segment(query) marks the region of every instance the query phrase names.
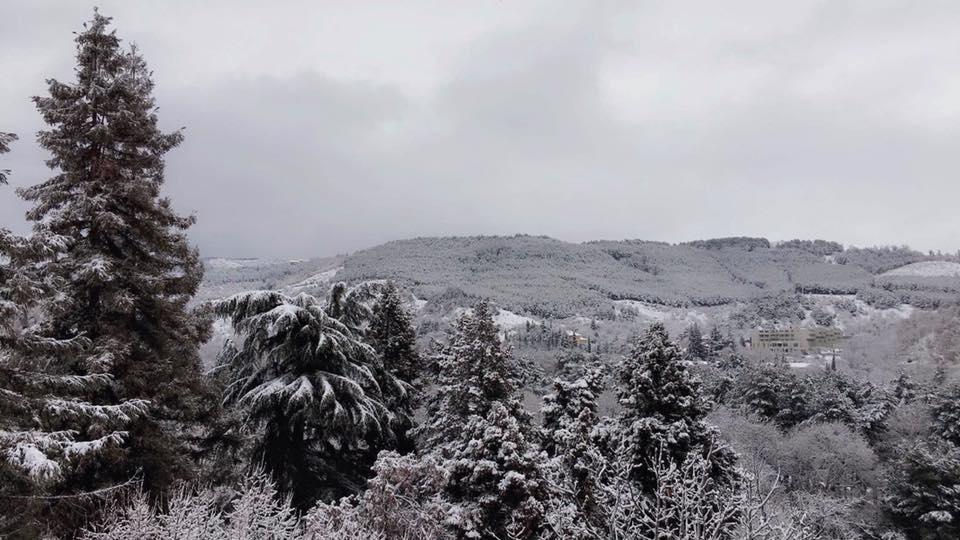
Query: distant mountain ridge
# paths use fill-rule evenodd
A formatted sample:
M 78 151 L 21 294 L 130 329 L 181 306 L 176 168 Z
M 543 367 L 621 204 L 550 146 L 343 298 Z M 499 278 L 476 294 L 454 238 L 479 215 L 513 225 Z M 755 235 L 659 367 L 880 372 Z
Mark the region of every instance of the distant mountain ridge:
M 206 259 L 207 273 L 202 298 L 212 298 L 254 288 L 276 288 L 293 293 L 306 292 L 324 294 L 332 281 L 353 283 L 387 279 L 396 281 L 426 303 L 426 308 L 442 311 L 486 298 L 511 311 L 547 318 L 561 318 L 577 315 L 593 317 L 613 316 L 618 301 L 630 300 L 675 307 L 716 306 L 781 295 L 803 293 L 856 295 L 867 303 L 883 308 L 909 304 L 919 307 L 934 307 L 960 299 L 960 274 L 930 272 L 929 268 L 952 269 L 960 265 L 955 257 L 930 257 L 903 247 L 877 248 L 845 248 L 837 242 L 796 240 L 774 244 L 762 238 L 743 237 L 710 239 L 679 244 L 636 240 L 572 243 L 541 236 L 435 237 L 393 241 L 343 257 L 287 261 L 236 259 Z
M 924 276 L 885 278 L 879 273 L 930 258 L 906 248 L 843 249 L 837 242 L 795 240 L 774 245 L 762 238 L 725 238 L 678 244 L 633 240 L 572 243 L 541 236 L 518 235 L 509 237 L 496 236 L 420 238 L 390 242 L 346 256 L 335 279 L 351 282 L 390 278 L 411 289 L 417 296 L 438 304 L 472 298 L 488 298 L 509 309 L 545 317 L 564 317 L 576 314 L 596 316 L 612 311 L 614 300 L 634 300 L 673 306 L 714 306 L 786 293 L 859 294 L 882 303 L 940 303 L 960 297 L 960 279 L 941 278 L 935 283 L 924 282 Z

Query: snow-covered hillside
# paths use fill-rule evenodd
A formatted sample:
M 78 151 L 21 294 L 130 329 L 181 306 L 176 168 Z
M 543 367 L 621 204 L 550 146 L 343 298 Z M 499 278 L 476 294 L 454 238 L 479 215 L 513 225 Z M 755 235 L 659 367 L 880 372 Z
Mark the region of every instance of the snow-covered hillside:
M 923 261 L 910 264 L 894 269 L 882 274 L 884 276 L 903 276 L 926 277 L 956 277 L 960 276 L 960 263 L 949 261 Z

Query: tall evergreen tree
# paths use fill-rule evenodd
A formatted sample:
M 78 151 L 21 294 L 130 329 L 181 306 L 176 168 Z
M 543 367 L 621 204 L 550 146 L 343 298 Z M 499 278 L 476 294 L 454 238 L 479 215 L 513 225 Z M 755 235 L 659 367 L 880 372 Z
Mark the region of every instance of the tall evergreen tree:
M 960 447 L 960 385 L 952 385 L 940 394 L 934 397 L 931 409 L 933 417 L 933 422 L 934 432 L 941 437 L 959 447 Z
M 84 338 L 57 339 L 43 336 L 45 315 L 54 305 L 62 282 L 44 272 L 46 266 L 62 247 L 63 240 L 42 229 L 27 239 L 0 228 L 0 501 L 0 537 L 37 537 L 56 533 L 64 499 L 44 499 L 49 494 L 66 495 L 60 486 L 65 477 L 73 476 L 82 463 L 101 451 L 122 444 L 125 424 L 145 410 L 143 401 L 126 401 L 117 406 L 97 404 L 88 400 L 111 382 L 108 374 L 75 375 L 71 372 L 70 362 L 89 342 Z M 0 133 L 0 153 L 6 152 L 11 135 Z
M 619 418 L 621 443 L 620 452 L 629 469 L 629 476 L 648 492 L 653 492 L 656 482 L 650 462 L 658 456 L 677 465 L 681 464 L 690 452 L 698 452 L 711 458 L 711 475 L 719 481 L 728 482 L 733 480 L 735 455 L 721 443 L 716 430 L 705 423 L 704 419 L 708 411 L 707 403 L 700 393 L 699 383 L 687 372 L 678 347 L 671 341 L 662 323 L 654 323 L 647 332 L 637 343 L 632 354 L 626 358 L 621 369 L 617 391 L 619 402 L 623 408 Z
M 601 421 L 598 415 L 598 400 L 603 388 L 604 375 L 600 364 L 596 361 L 583 368 L 583 375 L 573 380 L 555 379 L 552 393 L 545 396 L 541 413 L 543 420 L 543 448 L 558 466 L 563 480 L 569 483 L 579 515 L 593 526 L 600 520 L 602 497 L 599 478 L 601 471 L 607 468 L 603 451 L 594 439 L 594 432 Z
M 886 498 L 888 512 L 910 540 L 946 540 L 960 537 L 960 482 L 960 448 L 946 441 L 935 438 L 899 448 L 899 458 L 891 469 L 889 492 Z
M 516 395 L 519 373 L 509 352 L 501 345 L 489 304 L 483 300 L 474 306 L 473 312 L 461 316 L 456 323 L 449 345 L 439 347 L 436 360 L 439 371 L 436 392 L 428 404 L 428 422 L 417 430 L 423 434 L 426 448 L 439 448 L 451 442 L 460 443 L 463 421 L 470 416 L 486 416 L 494 402 L 503 402 L 513 414 L 526 415 Z
M 405 412 L 392 410 L 388 404 L 401 400 L 409 387 L 389 373 L 372 347 L 363 342 L 355 327 L 330 314 L 357 313 L 361 309 L 350 305 L 349 292 L 335 286 L 331 301 L 325 306 L 308 294 L 290 298 L 276 292 L 264 291 L 240 294 L 214 304 L 215 313 L 231 320 L 240 340 L 227 343 L 220 360 L 227 382 L 224 404 L 241 408 L 254 437 L 254 463 L 261 463 L 298 508 L 305 509 L 319 499 L 332 500 L 361 489 L 378 450 L 394 447 L 397 430 L 410 424 Z
M 432 454 L 439 457 L 450 474 L 441 496 L 454 509 L 448 520 L 458 537 L 490 539 L 502 538 L 535 539 L 542 531 L 548 488 L 542 472 L 545 461 L 536 444 L 536 433 L 520 401 L 516 383 L 518 376 L 511 357 L 500 341 L 489 304 L 481 302 L 458 320 L 451 341 L 443 350 L 438 363 L 440 369 L 437 393 L 428 407 L 429 422 L 422 428 L 424 446 Z
M 53 156 L 46 163 L 56 172 L 49 180 L 18 192 L 34 205 L 27 215 L 38 231 L 48 231 L 63 240 L 61 253 L 43 269 L 51 278 L 61 280 L 56 308 L 50 314 L 46 337 L 65 341 L 83 336 L 92 345 L 74 357 L 72 367 L 76 375 L 109 374 L 112 382 L 97 397 L 116 406 L 134 400 L 149 400 L 149 412 L 130 425 L 125 451 L 110 453 L 109 461 L 77 483 L 85 490 L 142 473 L 145 487 L 155 493 L 192 472 L 187 434 L 201 419 L 205 401 L 197 347 L 208 337 L 209 324 L 186 308 L 201 281 L 202 266 L 185 233 L 195 219 L 177 215 L 160 193 L 164 178 L 164 155 L 183 140 L 180 132 L 164 133 L 159 130 L 150 71 L 136 48 L 123 49 L 114 31 L 107 30 L 111 20 L 96 12 L 76 38 L 76 82 L 48 81 L 49 96 L 33 98 L 48 127 L 38 135 L 39 144 Z
M 702 333 L 698 324 L 695 323 L 687 329 L 686 335 L 688 344 L 686 353 L 688 358 L 695 360 L 705 360 L 708 356 L 708 352 L 702 336 Z
M 416 333 L 413 327 L 411 315 L 405 309 L 397 287 L 392 282 L 388 282 L 372 307 L 372 317 L 367 334 L 369 342 L 382 357 L 385 368 L 401 380 L 412 386 L 416 386 L 421 373 L 422 363 L 416 344 Z
M 391 409 L 403 412 L 405 417 L 412 419 L 415 393 L 420 386 L 422 361 L 416 346 L 416 335 L 410 314 L 406 311 L 397 288 L 392 282 L 388 282 L 373 305 L 367 339 L 380 357 L 386 371 L 408 385 L 412 391 L 397 395 L 389 405 Z M 414 450 L 413 440 L 407 434 L 409 426 L 398 428 L 398 450 L 405 453 Z

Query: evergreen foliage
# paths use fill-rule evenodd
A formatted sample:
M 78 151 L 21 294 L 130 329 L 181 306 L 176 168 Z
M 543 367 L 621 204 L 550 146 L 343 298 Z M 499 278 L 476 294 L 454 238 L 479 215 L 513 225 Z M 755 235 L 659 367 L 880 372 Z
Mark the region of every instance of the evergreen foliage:
M 701 361 L 706 360 L 708 356 L 708 351 L 703 338 L 699 325 L 695 323 L 686 330 L 687 345 L 686 354 L 688 359 Z
M 960 448 L 945 441 L 930 440 L 921 442 L 902 449 L 900 458 L 892 470 L 891 489 L 887 501 L 889 513 L 911 540 L 946 540 L 960 537 L 960 482 Z
M 353 314 L 363 312 L 356 298 L 341 287 L 336 287 L 327 306 L 305 293 L 293 298 L 271 291 L 243 293 L 212 305 L 217 316 L 229 318 L 239 338 L 226 344 L 219 363 L 226 373 L 225 405 L 242 408 L 248 427 L 255 432 L 254 455 L 276 481 L 281 492 L 292 497 L 295 507 L 306 508 L 318 499 L 330 500 L 360 490 L 378 450 L 394 446 L 397 432 L 410 424 L 405 412 L 392 410 L 388 404 L 405 396 L 409 387 L 389 373 L 372 347 L 361 340 Z
M 935 397 L 931 411 L 933 415 L 934 430 L 939 436 L 955 445 L 960 446 L 960 385 L 952 385 L 941 394 Z
M 594 362 L 583 368 L 584 374 L 574 380 L 555 379 L 552 392 L 544 397 L 541 413 L 543 420 L 543 449 L 556 461 L 562 477 L 571 485 L 573 498 L 579 514 L 589 521 L 596 522 L 600 514 L 600 507 L 603 503 L 600 492 L 601 472 L 605 467 L 605 455 L 595 439 L 595 433 L 600 421 L 597 402 L 605 384 L 602 368 Z
M 412 318 L 405 308 L 397 287 L 390 281 L 381 292 L 372 308 L 372 316 L 367 334 L 370 343 L 381 357 L 386 369 L 396 377 L 413 388 L 419 385 L 422 368 L 422 362 L 416 344 L 416 333 L 413 327 Z
M 501 345 L 498 330 L 492 319 L 491 308 L 487 302 L 481 301 L 474 306 L 471 313 L 464 314 L 457 320 L 449 343 L 438 347 L 434 360 L 439 370 L 436 389 L 427 406 L 428 422 L 418 430 L 427 449 L 436 449 L 453 442 L 461 442 L 463 421 L 472 416 L 486 416 L 494 402 L 502 402 L 514 415 L 526 415 L 517 396 L 519 374 L 509 352 Z
M 61 495 L 77 491 L 68 487 L 82 471 L 84 465 L 103 451 L 114 450 L 124 442 L 126 425 L 145 412 L 147 403 L 142 400 L 128 400 L 115 405 L 106 402 L 99 396 L 113 381 L 107 373 L 76 374 L 71 368 L 76 357 L 83 355 L 90 342 L 83 336 L 60 339 L 45 336 L 45 316 L 56 307 L 57 292 L 64 282 L 44 272 L 54 255 L 62 249 L 64 239 L 41 229 L 29 238 L 18 237 L 5 229 L 0 229 L 0 497 L 5 501 L 0 507 L 0 535 L 38 536 L 57 529 L 61 513 L 71 511 L 72 504 L 42 503 L 38 497 L 54 494 Z
M 423 435 L 423 446 L 429 453 L 440 457 L 450 474 L 441 497 L 451 505 L 447 523 L 459 537 L 491 539 L 500 538 L 536 538 L 542 527 L 549 495 L 543 473 L 546 458 L 539 450 L 529 414 L 523 410 L 516 385 L 517 375 L 510 353 L 502 346 L 488 303 L 481 301 L 457 321 L 450 343 L 441 349 L 437 390 L 428 407 L 428 423 L 419 430 Z
M 712 474 L 715 479 L 724 483 L 733 481 L 735 455 L 719 441 L 716 430 L 706 424 L 704 419 L 708 411 L 708 404 L 700 394 L 699 384 L 686 369 L 678 347 L 671 341 L 662 323 L 654 323 L 643 337 L 639 339 L 632 354 L 625 359 L 620 371 L 617 394 L 622 410 L 619 417 L 621 445 L 620 451 L 629 468 L 629 477 L 640 485 L 644 491 L 651 492 L 655 486 L 650 460 L 658 455 L 672 463 L 681 464 L 689 453 L 697 452 L 710 457 Z
M 13 141 L 17 140 L 17 136 L 12 133 L 0 132 L 0 155 L 9 152 L 9 146 Z M 8 169 L 0 169 L 0 184 L 6 184 L 10 170 Z
M 87 339 L 91 345 L 71 356 L 72 375 L 84 377 L 110 376 L 110 384 L 96 396 L 106 404 L 120 408 L 148 401 L 148 411 L 130 423 L 124 451 L 111 452 L 96 471 L 76 480 L 72 488 L 92 489 L 141 474 L 146 488 L 155 495 L 192 472 L 190 439 L 204 418 L 207 393 L 200 376 L 198 346 L 208 338 L 209 324 L 186 308 L 201 281 L 202 266 L 185 233 L 195 219 L 178 216 L 160 192 L 164 179 L 164 155 L 183 140 L 180 132 L 164 133 L 159 130 L 150 71 L 136 48 L 124 49 L 114 32 L 109 30 L 110 19 L 95 12 L 92 19 L 76 37 L 76 82 L 48 81 L 49 96 L 33 98 L 48 128 L 38 134 L 38 143 L 52 155 L 47 163 L 56 173 L 44 183 L 19 190 L 20 195 L 34 205 L 27 215 L 38 233 L 49 233 L 59 238 L 58 252 L 42 270 L 49 279 L 58 281 L 57 301 L 48 311 L 43 336 L 57 340 Z M 81 438 L 97 438 L 99 433 L 83 428 Z

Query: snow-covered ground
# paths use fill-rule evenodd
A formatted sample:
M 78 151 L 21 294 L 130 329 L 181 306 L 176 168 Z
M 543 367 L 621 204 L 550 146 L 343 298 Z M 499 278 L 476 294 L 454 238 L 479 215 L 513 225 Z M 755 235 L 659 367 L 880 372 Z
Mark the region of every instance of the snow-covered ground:
M 249 266 L 258 262 L 258 259 L 241 259 L 219 258 L 211 258 L 204 261 L 207 266 L 213 268 L 219 268 L 230 269 L 243 268 Z
M 526 325 L 528 322 L 532 324 L 541 324 L 538 320 L 515 313 L 511 311 L 500 308 L 496 315 L 493 316 L 493 322 L 502 330 L 509 330 Z M 470 314 L 473 312 L 472 308 L 462 307 L 456 307 L 443 319 L 448 320 L 455 320 L 465 314 Z
M 424 309 L 428 302 L 428 300 L 419 298 L 415 295 L 411 295 L 412 297 L 412 306 L 414 311 L 418 312 Z
M 300 282 L 287 286 L 285 289 L 293 292 L 317 287 L 328 284 L 331 282 L 336 275 L 343 267 L 341 266 L 325 270 L 313 275 Z
M 613 302 L 616 315 L 620 317 L 624 312 L 633 313 L 639 318 L 654 321 L 677 324 L 687 327 L 696 324 L 702 327 L 707 326 L 711 319 L 706 313 L 700 311 L 680 308 L 670 308 L 633 300 L 618 300 Z
M 960 263 L 947 261 L 924 261 L 910 264 L 894 269 L 882 274 L 884 276 L 904 276 L 927 277 L 956 277 L 960 276 Z
M 659 321 L 664 321 L 671 316 L 670 312 L 662 308 L 646 303 L 634 300 L 617 300 L 613 302 L 615 311 L 618 317 L 621 315 L 621 312 L 627 310 L 635 312 L 639 317 Z
M 526 325 L 528 322 L 532 324 L 538 324 L 538 321 L 529 317 L 523 316 L 501 308 L 498 313 L 493 318 L 495 324 L 499 327 L 504 330 L 518 327 Z
M 908 304 L 902 304 L 896 308 L 880 309 L 874 307 L 858 299 L 856 302 L 858 312 L 868 317 L 878 317 L 883 318 L 894 317 L 902 319 L 907 319 L 912 315 L 916 308 Z

